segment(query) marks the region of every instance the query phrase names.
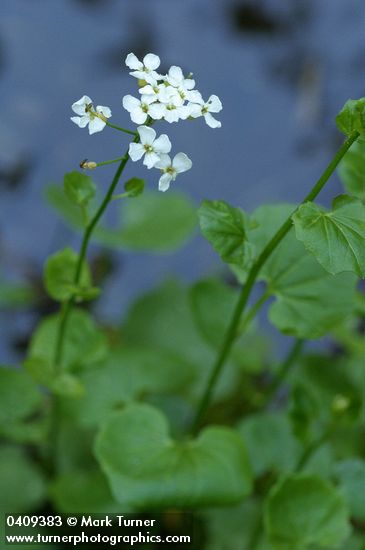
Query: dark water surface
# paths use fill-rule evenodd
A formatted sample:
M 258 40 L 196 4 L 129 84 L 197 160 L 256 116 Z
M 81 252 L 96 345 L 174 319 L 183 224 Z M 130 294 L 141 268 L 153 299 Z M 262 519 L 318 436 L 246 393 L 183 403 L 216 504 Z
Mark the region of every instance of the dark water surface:
M 141 54 L 151 51 L 160 55 L 165 69 L 174 63 L 193 73 L 204 96 L 215 93 L 221 97 L 225 109 L 219 114 L 223 124 L 222 130 L 211 130 L 201 121 L 164 126 L 178 151 L 185 151 L 194 161 L 193 169 L 176 183 L 198 203 L 203 198 L 221 198 L 249 210 L 264 202 L 299 201 L 322 170 L 341 139 L 334 126 L 334 116 L 347 98 L 365 95 L 365 8 L 363 0 L 274 0 L 245 2 L 240 0 L 0 0 L 0 78 L 1 100 L 0 135 L 0 187 L 1 197 L 0 248 L 1 273 L 13 279 L 24 278 L 29 272 L 39 274 L 46 256 L 57 248 L 70 244 L 77 246 L 78 238 L 63 228 L 41 197 L 46 183 L 62 181 L 63 173 L 76 168 L 82 158 L 101 160 L 118 156 L 129 140 L 110 129 L 91 137 L 70 122 L 70 105 L 84 94 L 90 95 L 97 104 L 109 105 L 113 112 L 113 122 L 130 125 L 128 114 L 120 107 L 122 95 L 135 92 L 134 83 L 122 62 L 129 51 Z M 154 285 L 170 273 L 189 281 L 217 269 L 217 259 L 205 242 L 198 238 L 173 255 L 117 254 L 118 268 L 108 280 L 98 314 L 105 319 L 120 319 L 132 297 Z M 0 315 L 1 331 L 1 361 L 14 359 L 13 338 L 27 334 L 35 316 L 5 312 Z M 336 178 L 322 196 L 324 202 L 341 188 Z M 150 174 L 130 166 L 127 174 L 143 173 L 152 188 L 158 182 Z M 105 185 L 114 172 L 106 167 L 95 177 Z

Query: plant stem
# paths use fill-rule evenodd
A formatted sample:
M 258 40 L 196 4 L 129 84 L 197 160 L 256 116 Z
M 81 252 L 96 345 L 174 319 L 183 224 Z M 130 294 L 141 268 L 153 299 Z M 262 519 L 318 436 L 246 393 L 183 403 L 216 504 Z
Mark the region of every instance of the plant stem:
M 292 227 L 292 217 L 299 207 L 306 202 L 314 200 L 328 181 L 345 154 L 351 146 L 359 137 L 359 133 L 355 130 L 342 145 L 333 158 L 321 176 L 308 194 L 283 224 L 265 247 L 252 266 L 247 279 L 246 283 L 243 287 L 222 345 L 221 349 L 213 366 L 207 385 L 197 409 L 197 412 L 192 427 L 193 434 L 197 432 L 200 426 L 203 417 L 210 403 L 214 389 L 223 368 L 228 357 L 235 339 L 242 314 L 244 311 L 257 278 L 261 269 L 267 260 Z
M 83 265 L 86 255 L 87 250 L 92 233 L 112 198 L 113 194 L 129 158 L 128 152 L 121 159 L 121 161 L 107 192 L 101 204 L 85 230 L 78 259 L 74 280 L 74 284 L 77 286 L 79 284 Z M 63 305 L 63 313 L 61 317 L 56 345 L 55 362 L 56 369 L 59 369 L 62 362 L 63 347 L 67 325 L 70 313 L 74 304 L 74 299 L 72 298 Z M 134 142 L 139 141 L 139 137 L 135 136 Z
M 269 387 L 267 392 L 265 396 L 265 400 L 263 406 L 265 406 L 270 402 L 272 398 L 277 392 L 282 383 L 286 379 L 287 375 L 291 368 L 295 363 L 303 348 L 304 344 L 304 340 L 298 338 L 294 343 L 287 356 L 282 363 L 279 368 L 273 381 Z
M 266 290 L 247 313 L 240 323 L 238 329 L 238 334 L 241 334 L 247 327 L 254 318 L 259 310 L 260 310 L 262 306 L 270 296 L 268 292 Z
M 109 160 L 96 163 L 98 167 L 115 163 L 122 161 L 124 157 L 117 157 L 117 158 Z
M 76 287 L 80 281 L 83 265 L 92 233 L 112 198 L 114 192 L 119 182 L 120 178 L 129 159 L 128 151 L 123 157 L 106 194 L 102 202 L 97 211 L 87 226 L 85 230 L 78 259 L 74 280 Z M 56 375 L 62 370 L 62 361 L 64 345 L 68 321 L 74 304 L 74 298 L 72 297 L 62 305 L 61 311 L 61 315 L 56 342 L 54 362 Z M 59 426 L 59 398 L 55 395 L 53 395 L 50 416 L 51 416 L 50 437 L 50 452 L 48 469 L 51 475 L 55 474 L 56 469 L 58 436 Z M 139 136 L 135 134 L 134 142 L 139 142 Z
M 117 130 L 125 133 L 131 135 L 136 136 L 138 135 L 137 132 L 132 131 L 116 125 L 107 121 L 107 120 L 103 118 L 102 120 L 106 123 L 106 125 Z

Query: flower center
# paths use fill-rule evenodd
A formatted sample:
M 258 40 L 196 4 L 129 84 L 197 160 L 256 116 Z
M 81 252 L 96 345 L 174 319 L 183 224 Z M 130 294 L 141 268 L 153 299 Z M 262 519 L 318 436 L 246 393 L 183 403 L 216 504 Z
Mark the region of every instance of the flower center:
M 208 113 L 209 111 L 208 106 L 203 106 L 202 109 L 202 115 L 204 115 Z
M 144 148 L 147 154 L 148 153 L 152 153 L 154 150 L 152 146 L 153 145 L 147 144 L 146 145 L 145 143 Z
M 172 166 L 168 166 L 165 170 L 165 172 L 173 176 L 175 175 L 176 171 Z
M 141 104 L 141 108 L 143 112 L 147 114 L 149 111 L 149 105 L 147 104 Z

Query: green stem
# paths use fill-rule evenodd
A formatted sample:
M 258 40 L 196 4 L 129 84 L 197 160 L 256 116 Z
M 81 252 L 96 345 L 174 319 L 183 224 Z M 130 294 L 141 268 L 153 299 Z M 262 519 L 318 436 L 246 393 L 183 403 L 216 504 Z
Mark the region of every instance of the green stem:
M 263 406 L 265 406 L 270 402 L 272 398 L 277 392 L 280 387 L 286 378 L 288 373 L 292 367 L 295 363 L 298 357 L 301 353 L 304 345 L 304 340 L 298 338 L 294 343 L 287 356 L 284 360 L 279 368 L 273 381 L 269 387 L 267 392 L 265 396 L 265 400 Z
M 101 204 L 85 230 L 78 259 L 74 280 L 76 287 L 80 281 L 83 265 L 92 233 L 112 198 L 114 192 L 129 158 L 128 151 L 123 157 L 106 194 Z M 57 452 L 59 425 L 59 399 L 55 394 L 52 399 L 52 404 L 50 414 L 51 420 L 48 465 L 50 475 L 54 474 L 57 468 Z M 67 328 L 68 320 L 74 304 L 74 299 L 73 297 L 63 304 L 62 303 L 61 315 L 56 342 L 54 360 L 56 373 L 59 374 L 62 368 L 62 362 L 64 345 Z M 139 136 L 135 134 L 134 142 L 139 142 Z
M 244 332 L 247 327 L 255 317 L 257 313 L 269 297 L 270 296 L 269 292 L 265 291 L 261 296 L 255 303 L 247 313 L 244 318 L 240 323 L 238 329 L 238 334 L 240 334 Z
M 314 200 L 325 185 L 335 170 L 345 154 L 359 136 L 359 132 L 353 132 L 343 144 L 337 152 L 317 182 L 305 198 L 297 207 L 283 224 L 265 247 L 254 263 L 249 273 L 246 283 L 243 287 L 222 345 L 221 349 L 213 366 L 207 385 L 197 409 L 197 412 L 192 427 L 193 433 L 196 433 L 200 426 L 204 415 L 210 403 L 214 389 L 230 352 L 235 339 L 242 314 L 244 311 L 258 276 L 263 266 L 267 260 L 292 227 L 292 216 L 303 203 Z
M 98 167 L 115 163 L 122 161 L 124 157 L 117 157 L 117 158 L 109 160 L 96 163 L 97 167 Z
M 117 130 L 125 133 L 131 135 L 136 136 L 138 135 L 137 132 L 132 131 L 116 125 L 107 121 L 107 120 L 103 118 L 102 120 L 106 123 L 106 125 Z

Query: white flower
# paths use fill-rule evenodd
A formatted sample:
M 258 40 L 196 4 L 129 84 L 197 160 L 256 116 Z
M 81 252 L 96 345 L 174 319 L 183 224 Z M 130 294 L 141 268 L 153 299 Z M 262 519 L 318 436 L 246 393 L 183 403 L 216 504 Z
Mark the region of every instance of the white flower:
M 176 92 L 175 88 L 169 85 L 167 85 L 163 82 L 159 82 L 156 80 L 151 78 L 150 83 L 146 85 L 139 89 L 139 91 L 142 95 L 146 95 L 154 97 L 154 101 L 158 101 L 162 103 L 167 103 L 169 100 Z
M 106 123 L 103 119 L 110 118 L 112 113 L 109 107 L 103 106 L 97 106 L 94 111 L 93 103 L 90 97 L 85 95 L 72 105 L 72 110 L 79 116 L 71 117 L 71 120 L 81 128 L 86 127 L 89 123 L 89 135 L 100 131 L 105 127 Z
M 177 90 L 181 98 L 188 101 L 193 102 L 199 102 L 201 95 L 194 89 L 195 85 L 195 81 L 191 78 L 185 78 L 185 77 L 181 68 L 177 66 L 172 66 L 166 76 L 166 82 L 171 86 Z
M 133 76 L 139 79 L 149 82 L 151 78 L 157 80 L 161 79 L 160 75 L 155 71 L 160 65 L 160 59 L 158 56 L 151 53 L 147 54 L 143 59 L 143 62 L 138 59 L 134 53 L 129 53 L 125 61 L 126 65 L 133 70 L 129 73 Z
M 192 167 L 192 162 L 185 153 L 178 153 L 172 161 L 169 155 L 165 154 L 161 155 L 161 158 L 159 162 L 155 164 L 155 168 L 161 169 L 163 173 L 159 181 L 159 191 L 167 191 L 169 188 L 171 182 L 176 180 L 177 175 L 184 172 L 188 170 Z
M 161 155 L 171 152 L 171 143 L 167 135 L 163 134 L 156 139 L 156 133 L 152 128 L 145 126 L 141 126 L 137 128 L 137 130 L 140 137 L 140 143 L 131 143 L 129 147 L 129 155 L 132 161 L 138 161 L 145 155 L 143 163 L 149 169 L 155 166 L 160 160 Z
M 166 99 L 166 103 L 156 103 L 151 106 L 151 117 L 157 120 L 162 118 L 168 122 L 171 123 L 179 121 L 181 119 L 186 119 L 190 111 L 188 112 L 186 111 L 186 107 L 183 100 L 180 96 L 176 89 L 172 88 L 171 95 Z
M 149 116 L 155 119 L 161 119 L 163 115 L 163 109 L 162 105 L 155 103 L 155 98 L 151 95 L 143 95 L 140 100 L 130 95 L 126 95 L 123 99 L 123 106 L 130 114 L 131 120 L 137 124 L 144 124 Z M 154 107 L 153 111 L 151 108 L 153 103 L 155 107 Z
M 197 101 L 188 105 L 190 112 L 190 116 L 194 118 L 204 116 L 206 123 L 212 128 L 221 128 L 221 123 L 214 118 L 211 113 L 219 113 L 222 109 L 222 104 L 219 98 L 215 95 L 211 95 L 207 102 L 204 102 L 203 98 L 200 96 Z

